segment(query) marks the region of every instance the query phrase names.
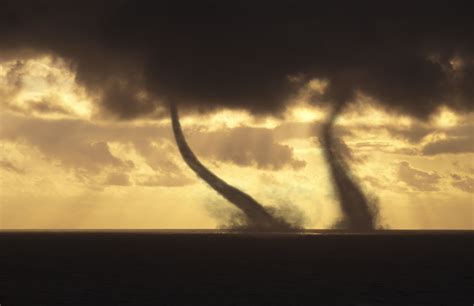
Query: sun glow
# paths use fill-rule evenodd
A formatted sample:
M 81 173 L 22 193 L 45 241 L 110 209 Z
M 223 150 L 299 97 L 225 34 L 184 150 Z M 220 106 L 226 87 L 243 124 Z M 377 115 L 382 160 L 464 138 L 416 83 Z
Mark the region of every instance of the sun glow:
M 324 111 L 320 109 L 312 107 L 296 106 L 297 107 L 290 108 L 286 117 L 287 121 L 289 119 L 298 122 L 314 122 L 322 120 L 326 115 Z
M 445 107 L 444 107 L 440 109 L 440 110 L 432 119 L 434 124 L 438 127 L 443 128 L 447 128 L 455 126 L 459 123 L 459 118 L 457 114 Z
M 32 58 L 21 60 L 13 60 L 0 62 L 0 97 L 3 97 L 2 101 L 3 109 L 6 109 L 34 116 L 58 118 L 59 117 L 73 117 L 87 119 L 91 117 L 93 112 L 93 98 L 88 95 L 83 87 L 77 84 L 75 74 L 64 60 L 50 56 L 41 56 L 43 57 Z

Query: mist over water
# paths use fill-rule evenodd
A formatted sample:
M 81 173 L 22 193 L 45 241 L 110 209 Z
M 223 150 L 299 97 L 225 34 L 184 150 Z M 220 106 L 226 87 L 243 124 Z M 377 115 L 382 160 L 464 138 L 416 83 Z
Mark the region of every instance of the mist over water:
M 293 226 L 281 219 L 273 216 L 259 203 L 247 194 L 236 188 L 228 184 L 213 173 L 202 164 L 195 155 L 187 143 L 181 128 L 177 107 L 174 103 L 170 103 L 170 107 L 172 126 L 176 142 L 182 157 L 188 166 L 195 172 L 197 176 L 203 180 L 213 189 L 243 212 L 246 218 L 246 228 L 254 230 L 266 230 L 285 231 L 292 230 Z

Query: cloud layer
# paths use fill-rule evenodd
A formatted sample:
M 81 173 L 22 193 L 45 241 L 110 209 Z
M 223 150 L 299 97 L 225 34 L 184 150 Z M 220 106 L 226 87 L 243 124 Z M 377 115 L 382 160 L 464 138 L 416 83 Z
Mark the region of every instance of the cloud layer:
M 356 92 L 362 92 L 391 109 L 425 118 L 443 104 L 459 110 L 472 110 L 474 93 L 474 43 L 472 36 L 473 21 L 469 8 L 459 5 L 413 3 L 407 4 L 368 1 L 339 4 L 285 1 L 269 2 L 240 1 L 231 3 L 218 1 L 181 2 L 97 1 L 40 1 L 17 0 L 0 2 L 0 49 L 4 57 L 15 54 L 53 53 L 66 59 L 77 72 L 77 80 L 98 96 L 102 110 L 123 118 L 154 114 L 163 101 L 174 100 L 199 110 L 219 107 L 244 108 L 257 112 L 275 113 L 283 109 L 289 97 L 311 79 L 316 78 L 330 81 L 322 101 L 350 100 Z

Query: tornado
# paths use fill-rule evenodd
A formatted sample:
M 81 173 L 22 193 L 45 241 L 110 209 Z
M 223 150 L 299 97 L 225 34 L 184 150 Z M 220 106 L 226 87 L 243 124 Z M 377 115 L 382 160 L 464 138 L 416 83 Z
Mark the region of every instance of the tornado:
M 223 197 L 242 211 L 246 218 L 248 228 L 254 230 L 279 231 L 287 231 L 294 228 L 283 220 L 273 216 L 260 204 L 249 195 L 234 187 L 228 184 L 213 173 L 200 162 L 187 143 L 181 128 L 178 111 L 175 104 L 171 102 L 170 108 L 172 124 L 175 140 L 181 155 L 186 163 L 195 173 L 198 177 L 204 181 L 213 189 Z
M 338 151 L 333 133 L 334 123 L 346 104 L 343 101 L 336 104 L 322 128 L 322 143 L 325 157 L 328 164 L 337 196 L 344 216 L 343 223 L 345 223 L 349 230 L 360 231 L 369 231 L 374 230 L 375 226 L 374 221 L 374 214 L 369 205 L 369 202 L 355 180 L 350 176 L 350 169 Z

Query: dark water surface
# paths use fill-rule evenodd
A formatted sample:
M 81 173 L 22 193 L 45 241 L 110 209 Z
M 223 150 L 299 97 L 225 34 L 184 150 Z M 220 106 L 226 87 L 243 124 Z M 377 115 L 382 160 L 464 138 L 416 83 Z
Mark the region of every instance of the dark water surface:
M 387 231 L 374 234 L 347 234 L 340 232 L 306 232 L 299 234 L 261 234 L 208 231 L 152 231 L 12 232 L 2 231 L 0 235 L 0 306 L 19 305 L 416 305 L 474 305 L 474 231 L 454 231 L 448 232 Z

